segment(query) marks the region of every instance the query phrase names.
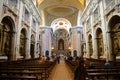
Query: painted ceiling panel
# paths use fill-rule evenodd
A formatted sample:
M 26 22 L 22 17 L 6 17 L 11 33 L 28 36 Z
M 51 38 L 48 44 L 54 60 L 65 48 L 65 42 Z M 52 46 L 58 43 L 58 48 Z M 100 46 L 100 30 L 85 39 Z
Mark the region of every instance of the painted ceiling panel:
M 37 0 L 38 9 L 41 13 L 42 10 L 44 12 L 43 16 L 44 14 L 45 24 L 49 26 L 52 21 L 53 20 L 57 18 L 65 18 L 69 20 L 71 22 L 72 19 L 72 23 L 70 24 L 74 25 L 78 24 L 73 21 L 76 21 L 77 23 L 77 18 L 76 17 L 78 16 L 78 12 L 81 11 L 82 12 L 84 8 L 85 4 L 85 0 Z

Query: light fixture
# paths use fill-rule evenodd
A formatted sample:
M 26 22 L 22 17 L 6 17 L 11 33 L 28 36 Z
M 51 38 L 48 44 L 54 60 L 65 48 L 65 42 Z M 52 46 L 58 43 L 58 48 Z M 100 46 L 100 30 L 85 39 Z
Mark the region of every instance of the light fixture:
M 55 47 L 51 47 L 52 51 L 54 48 Z
M 71 47 L 69 45 L 68 49 L 71 50 Z

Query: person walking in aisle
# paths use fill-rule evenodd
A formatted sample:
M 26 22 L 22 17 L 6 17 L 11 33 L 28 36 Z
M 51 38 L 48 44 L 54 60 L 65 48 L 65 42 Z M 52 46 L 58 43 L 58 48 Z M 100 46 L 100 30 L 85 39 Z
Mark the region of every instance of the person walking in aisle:
M 57 59 L 58 65 L 60 62 L 60 56 L 58 56 Z

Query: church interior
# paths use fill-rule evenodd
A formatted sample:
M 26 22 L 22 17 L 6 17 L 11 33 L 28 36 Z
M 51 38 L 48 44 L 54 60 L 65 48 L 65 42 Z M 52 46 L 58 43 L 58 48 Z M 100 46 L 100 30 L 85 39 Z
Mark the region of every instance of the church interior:
M 120 0 L 1 0 L 0 3 L 0 80 L 119 80 L 120 72 Z

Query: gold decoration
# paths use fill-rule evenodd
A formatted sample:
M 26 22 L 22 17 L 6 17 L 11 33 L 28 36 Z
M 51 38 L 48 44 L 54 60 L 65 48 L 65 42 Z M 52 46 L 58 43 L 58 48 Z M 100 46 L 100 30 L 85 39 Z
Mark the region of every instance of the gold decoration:
M 39 5 L 45 0 L 37 0 L 36 3 L 37 1 L 37 5 Z
M 79 0 L 80 4 L 81 3 L 84 7 L 85 5 L 86 0 Z

